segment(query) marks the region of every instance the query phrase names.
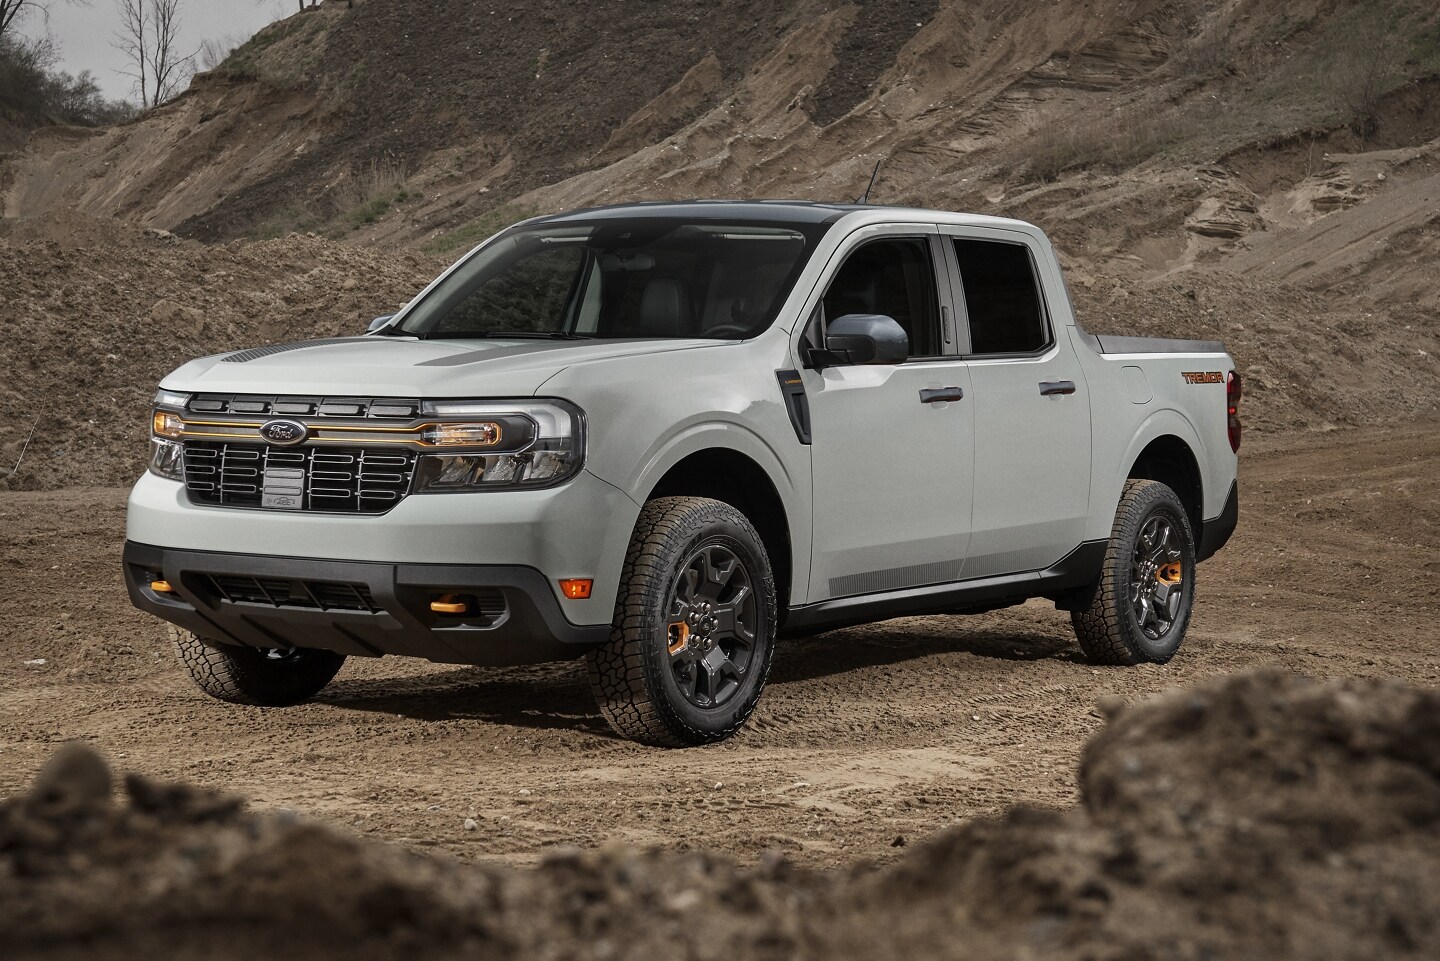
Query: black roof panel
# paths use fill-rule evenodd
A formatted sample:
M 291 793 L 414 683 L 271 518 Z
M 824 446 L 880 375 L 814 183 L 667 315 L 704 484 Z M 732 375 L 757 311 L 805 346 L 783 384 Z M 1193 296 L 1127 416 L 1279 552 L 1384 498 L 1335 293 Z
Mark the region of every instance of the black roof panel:
M 836 204 L 799 201 L 759 201 L 691 200 L 675 202 L 644 202 L 612 205 L 578 210 L 537 218 L 530 222 L 551 224 L 629 218 L 659 217 L 704 220 L 731 220 L 752 222 L 803 223 L 827 223 L 860 207 L 854 204 Z

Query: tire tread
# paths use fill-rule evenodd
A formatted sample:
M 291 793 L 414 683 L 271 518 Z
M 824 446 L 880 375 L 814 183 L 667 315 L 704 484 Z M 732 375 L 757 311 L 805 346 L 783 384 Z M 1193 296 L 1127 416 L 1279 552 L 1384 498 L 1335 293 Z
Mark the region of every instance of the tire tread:
M 289 706 L 309 700 L 333 678 L 343 663 L 345 656 L 326 651 L 307 651 L 307 660 L 291 666 L 293 673 L 285 674 L 276 670 L 280 665 L 266 664 L 258 659 L 253 649 L 211 646 L 191 632 L 172 625 L 168 630 L 181 661 L 198 687 L 211 697 L 230 703 L 255 706 Z
M 653 746 L 682 747 L 722 740 L 734 734 L 747 720 L 769 673 L 771 646 L 767 645 L 759 669 L 762 673 L 756 691 L 731 724 L 718 731 L 697 729 L 668 708 L 653 657 L 647 656 L 647 648 L 655 643 L 651 621 L 652 602 L 670 591 L 672 555 L 675 542 L 686 530 L 708 522 L 722 521 L 739 525 L 763 556 L 761 538 L 743 514 L 724 502 L 698 497 L 667 497 L 651 500 L 644 505 L 626 554 L 615 614 L 608 642 L 586 655 L 587 676 L 598 708 L 614 730 L 624 737 Z M 767 577 L 758 577 L 756 586 L 767 606 L 767 624 L 775 625 L 774 590 Z
M 1130 634 L 1128 586 L 1132 547 L 1142 525 L 1156 502 L 1169 499 L 1178 507 L 1179 500 L 1170 487 L 1160 482 L 1146 479 L 1129 479 L 1123 488 L 1101 570 L 1101 578 L 1086 609 L 1072 612 L 1071 618 L 1078 642 L 1087 660 L 1098 665 L 1127 666 L 1147 661 L 1163 664 L 1173 656 L 1174 650 L 1160 658 L 1148 655 L 1133 643 Z M 1186 542 L 1190 544 L 1189 577 L 1194 578 L 1193 537 L 1185 513 L 1181 508 L 1178 513 Z M 1190 612 L 1188 606 L 1184 613 L 1185 621 L 1177 626 L 1182 640 Z

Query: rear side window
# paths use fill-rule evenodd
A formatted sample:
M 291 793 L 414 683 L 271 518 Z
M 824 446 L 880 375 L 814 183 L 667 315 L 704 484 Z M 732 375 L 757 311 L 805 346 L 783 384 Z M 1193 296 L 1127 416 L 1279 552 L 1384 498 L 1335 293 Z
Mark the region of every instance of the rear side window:
M 963 286 L 973 354 L 1007 354 L 1036 352 L 1050 342 L 1031 257 L 1023 244 L 956 238 L 954 244 Z

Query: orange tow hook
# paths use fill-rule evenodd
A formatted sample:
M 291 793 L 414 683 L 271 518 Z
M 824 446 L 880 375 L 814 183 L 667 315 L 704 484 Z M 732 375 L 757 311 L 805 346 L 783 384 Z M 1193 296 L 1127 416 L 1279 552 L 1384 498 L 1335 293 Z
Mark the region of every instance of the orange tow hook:
M 445 594 L 430 603 L 431 610 L 437 613 L 448 614 L 463 614 L 467 612 L 468 606 L 465 602 L 458 600 L 455 594 Z

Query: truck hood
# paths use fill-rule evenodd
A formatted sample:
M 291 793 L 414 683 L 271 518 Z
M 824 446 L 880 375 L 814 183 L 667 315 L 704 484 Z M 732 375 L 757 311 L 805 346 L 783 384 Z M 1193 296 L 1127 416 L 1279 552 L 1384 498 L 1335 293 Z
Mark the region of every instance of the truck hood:
M 727 343 L 711 339 L 665 340 L 648 339 L 579 341 L 512 339 L 419 340 L 408 338 L 364 336 L 273 345 L 194 359 L 162 380 L 162 388 L 187 392 L 347 395 L 352 396 L 493 397 L 534 395 L 547 380 L 566 367 L 634 355 L 702 348 Z

